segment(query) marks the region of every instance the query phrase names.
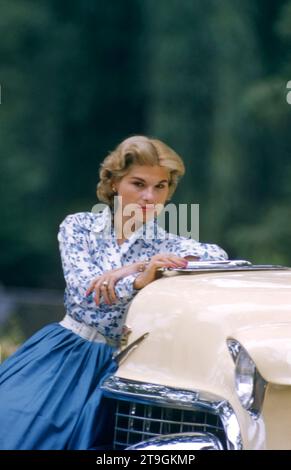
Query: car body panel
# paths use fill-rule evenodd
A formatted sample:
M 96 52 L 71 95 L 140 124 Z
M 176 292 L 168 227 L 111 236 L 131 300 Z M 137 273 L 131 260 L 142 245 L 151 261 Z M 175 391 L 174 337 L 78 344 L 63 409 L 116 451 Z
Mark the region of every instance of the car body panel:
M 236 334 L 236 339 L 242 344 L 254 361 L 258 369 L 265 380 L 274 384 L 291 385 L 291 323 L 283 322 L 281 323 L 274 323 L 270 325 L 261 325 L 255 328 L 251 327 L 240 331 Z
M 262 417 L 253 418 L 241 405 L 236 393 L 234 381 L 235 364 L 229 352 L 226 341 L 230 337 L 241 342 L 256 364 L 261 375 L 269 382 L 284 387 L 291 383 L 291 353 L 289 348 L 291 329 L 291 270 L 244 271 L 235 272 L 206 272 L 190 273 L 166 272 L 162 278 L 152 283 L 138 293 L 129 309 L 126 322 L 132 329 L 130 343 L 147 331 L 149 336 L 121 363 L 116 376 L 130 380 L 157 384 L 189 390 L 200 390 L 213 393 L 227 400 L 234 409 L 240 424 L 244 449 L 264 449 L 271 443 L 275 445 L 271 437 L 273 431 L 266 432 L 266 423 Z M 267 423 L 269 427 L 272 418 L 269 406 Z

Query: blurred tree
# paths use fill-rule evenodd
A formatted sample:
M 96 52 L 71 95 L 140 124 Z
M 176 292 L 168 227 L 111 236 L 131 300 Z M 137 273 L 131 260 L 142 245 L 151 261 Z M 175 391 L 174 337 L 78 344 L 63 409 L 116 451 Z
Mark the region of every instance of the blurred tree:
M 4 36 L 0 46 L 1 67 L 2 103 L 0 108 L 1 132 L 0 144 L 1 148 L 0 179 L 2 195 L 0 202 L 2 220 L 0 232 L 0 240 L 3 252 L 1 259 L 0 276 L 7 284 L 55 287 L 63 283 L 56 238 L 59 223 L 67 213 L 90 209 L 96 201 L 95 192 L 99 163 L 118 141 L 129 134 L 141 132 L 143 117 L 142 107 L 144 98 L 140 92 L 139 82 L 141 78 L 138 50 L 140 25 L 138 8 L 133 0 L 126 0 L 122 3 L 88 0 L 82 1 L 40 1 L 37 5 L 31 0 L 17 0 L 13 3 L 5 2 L 1 9 L 0 25 Z
M 212 97 L 215 92 L 216 81 L 213 72 L 214 51 L 213 47 L 214 39 L 209 23 L 209 15 L 213 6 L 213 1 L 195 2 L 188 0 L 182 2 L 175 0 L 156 2 L 148 0 L 143 5 L 146 25 L 145 32 L 145 47 L 143 51 L 146 65 L 145 73 L 147 78 L 146 85 L 146 129 L 148 133 L 156 135 L 170 144 L 181 154 L 186 163 L 188 172 L 184 178 L 182 187 L 178 188 L 176 199 L 183 202 L 201 202 L 205 193 L 205 185 L 208 172 L 208 156 L 211 146 L 212 110 Z
M 149 81 L 147 106 L 149 131 L 163 137 L 179 150 L 185 159 L 188 172 L 176 198 L 185 202 L 200 202 L 201 238 L 213 239 L 226 245 L 225 229 L 239 209 L 242 196 L 238 186 L 241 182 L 240 174 L 243 158 L 240 149 L 239 127 L 240 119 L 239 103 L 244 90 L 257 75 L 260 67 L 255 58 L 257 53 L 253 32 L 252 14 L 253 16 L 252 1 L 241 2 L 233 1 L 217 2 L 213 0 L 199 2 L 171 0 L 169 3 L 146 1 L 148 24 L 146 30 L 149 37 L 148 46 Z
M 215 40 L 212 46 L 214 51 L 213 72 L 215 76 L 215 95 L 213 95 L 213 115 L 209 164 L 207 200 L 206 208 L 209 219 L 207 226 L 207 230 L 222 242 L 229 249 L 232 254 L 239 254 L 237 247 L 231 241 L 228 236 L 229 229 L 242 223 L 248 215 L 251 205 L 246 202 L 246 174 L 250 169 L 250 157 L 244 150 L 243 145 L 248 129 L 248 123 L 243 121 L 242 101 L 244 96 L 251 84 L 262 76 L 262 66 L 258 50 L 254 20 L 255 12 L 254 3 L 250 0 L 242 2 L 235 0 L 227 0 L 223 2 L 215 2 L 212 10 L 211 21 L 211 26 Z
M 0 276 L 5 284 L 56 287 L 63 284 L 56 237 L 59 223 L 67 213 L 92 209 L 100 161 L 122 138 L 135 133 L 148 133 L 165 140 L 184 156 L 188 171 L 174 201 L 200 203 L 201 223 L 201 239 L 220 243 L 234 256 L 250 258 L 254 261 L 291 263 L 289 246 L 290 228 L 289 212 L 291 195 L 290 128 L 291 108 L 286 102 L 286 84 L 290 77 L 291 0 L 245 0 L 205 1 L 151 0 L 96 1 L 16 0 L 2 2 L 0 21 L 2 36 L 0 47 L 1 70 L 0 141 L 0 208 L 1 212 L 0 239 L 2 250 Z
M 284 88 L 286 81 L 280 71 L 288 61 L 287 47 L 282 44 L 282 29 L 290 36 L 290 15 L 289 2 L 282 0 L 275 3 L 270 0 L 244 1 L 235 0 L 198 2 L 173 0 L 158 3 L 148 0 L 145 9 L 147 24 L 145 31 L 148 36 L 146 54 L 148 67 L 147 108 L 147 129 L 170 142 L 185 158 L 188 173 L 176 198 L 181 202 L 200 202 L 201 226 L 200 238 L 221 243 L 229 252 L 232 257 L 247 257 L 254 261 L 291 263 L 291 254 L 287 247 L 290 230 L 289 223 L 281 231 L 278 222 L 282 220 L 290 202 L 290 191 L 287 182 L 290 171 L 288 160 L 290 108 L 286 105 Z M 282 191 L 287 195 L 281 205 Z
M 239 131 L 243 135 L 241 150 L 244 162 L 241 174 L 245 186 L 244 201 L 245 210 L 241 221 L 234 224 L 228 232 L 228 237 L 237 252 L 239 246 L 241 254 L 260 262 L 269 262 L 285 264 L 291 264 L 291 253 L 289 247 L 289 241 L 291 230 L 290 214 L 291 192 L 290 188 L 291 164 L 290 160 L 291 138 L 289 130 L 291 125 L 291 109 L 286 102 L 286 85 L 291 76 L 290 59 L 291 1 L 265 2 L 259 0 L 256 5 L 254 19 L 256 36 L 260 54 L 261 70 L 260 77 L 248 84 L 242 97 L 240 106 L 242 118 Z
M 55 153 L 57 125 L 54 121 L 56 104 L 53 98 L 53 93 L 49 81 L 50 63 L 47 59 L 50 49 L 49 45 L 54 23 L 50 10 L 46 2 L 40 2 L 36 5 L 33 1 L 17 1 L 3 3 L 1 7 L 0 25 L 3 36 L 0 46 L 1 68 L 2 102 L 0 109 L 0 141 L 2 158 L 0 162 L 1 196 L 0 200 L 1 216 L 0 240 L 2 251 L 0 276 L 7 283 L 13 283 L 40 282 L 41 272 L 40 266 L 49 252 L 51 239 L 48 229 L 45 199 L 49 184 L 51 157 Z M 27 269 L 29 265 L 31 272 Z

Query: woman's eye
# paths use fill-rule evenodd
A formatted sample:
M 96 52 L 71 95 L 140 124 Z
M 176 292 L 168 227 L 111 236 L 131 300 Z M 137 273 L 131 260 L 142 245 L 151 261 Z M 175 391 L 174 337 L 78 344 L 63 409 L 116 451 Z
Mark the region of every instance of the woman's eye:
M 143 183 L 139 182 L 134 182 L 133 184 L 138 187 L 143 187 Z
M 165 185 L 164 184 L 160 184 L 156 187 L 159 189 L 164 189 L 165 187 Z

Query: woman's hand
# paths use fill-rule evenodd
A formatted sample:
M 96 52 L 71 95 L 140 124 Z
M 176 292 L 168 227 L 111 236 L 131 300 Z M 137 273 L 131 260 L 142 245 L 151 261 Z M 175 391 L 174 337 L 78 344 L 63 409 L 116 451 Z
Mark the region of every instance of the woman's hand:
M 139 261 L 126 266 L 109 271 L 95 278 L 91 283 L 86 292 L 86 296 L 88 296 L 93 292 L 95 292 L 94 300 L 97 306 L 99 305 L 101 297 L 103 297 L 105 303 L 111 305 L 119 300 L 118 299 L 115 290 L 115 284 L 122 278 L 137 272 L 142 272 L 136 279 L 134 283 L 134 289 L 141 289 L 157 278 L 157 270 L 162 267 L 166 268 L 187 267 L 187 259 L 199 259 L 194 257 L 190 257 L 182 258 L 172 254 L 159 254 L 154 256 L 153 256 L 149 262 Z
M 110 305 L 118 301 L 115 290 L 115 285 L 120 279 L 136 272 L 143 271 L 145 263 L 143 262 L 137 262 L 129 265 L 106 272 L 100 276 L 96 277 L 91 283 L 89 287 L 86 292 L 86 296 L 88 296 L 93 292 L 95 292 L 95 296 L 94 298 L 96 305 L 99 305 L 101 296 L 103 298 L 105 303 Z
M 134 286 L 135 289 L 141 289 L 153 281 L 157 278 L 157 270 L 160 268 L 185 268 L 189 262 L 184 258 L 180 257 L 173 254 L 165 254 L 161 253 L 154 256 L 151 259 L 145 266 L 144 271 L 135 279 Z

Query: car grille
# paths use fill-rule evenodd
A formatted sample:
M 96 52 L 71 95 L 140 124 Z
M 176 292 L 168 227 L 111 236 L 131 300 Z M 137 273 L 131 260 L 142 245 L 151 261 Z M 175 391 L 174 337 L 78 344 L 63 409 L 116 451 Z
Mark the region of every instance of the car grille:
M 113 449 L 123 449 L 129 446 L 161 434 L 169 434 L 189 432 L 208 432 L 217 436 L 226 450 L 226 443 L 225 434 L 222 423 L 218 415 L 205 411 L 174 408 L 156 405 L 151 405 L 120 400 L 116 400 L 114 439 Z

